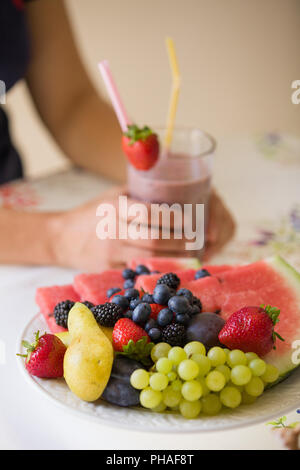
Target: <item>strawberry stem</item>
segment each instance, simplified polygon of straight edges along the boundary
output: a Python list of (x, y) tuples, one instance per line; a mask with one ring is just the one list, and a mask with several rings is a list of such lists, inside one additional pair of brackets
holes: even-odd
[[(266, 306), (262, 305), (261, 304), (261, 308), (263, 308), (270, 318), (271, 319), (274, 326), (280, 321), (279, 317), (280, 311), (281, 310), (276, 307), (273, 307), (269, 305)], [(286, 341), (278, 334), (280, 333), (275, 332), (273, 327), (272, 338), (274, 343), (276, 343), (275, 342), (277, 338), (282, 341)], [(276, 346), (274, 345), (272, 349), (276, 349)]]
[(124, 133), (124, 135), (131, 139), (130, 140), (129, 145), (133, 145), (136, 142), (141, 140), (144, 141), (151, 135), (153, 134), (153, 131), (147, 126), (142, 127), (144, 128), (140, 128), (136, 125), (134, 124), (128, 126), (128, 131)]

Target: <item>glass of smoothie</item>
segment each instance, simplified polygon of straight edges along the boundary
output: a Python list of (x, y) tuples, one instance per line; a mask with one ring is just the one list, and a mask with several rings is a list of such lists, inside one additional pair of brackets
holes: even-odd
[[(208, 216), (213, 164), (213, 158), (216, 146), (215, 140), (209, 135), (197, 128), (175, 128), (173, 132), (171, 148), (166, 152), (163, 148), (162, 144), (165, 136), (165, 128), (155, 129), (160, 141), (161, 153), (158, 161), (154, 167), (147, 171), (136, 170), (132, 165), (128, 164), (128, 195), (132, 199), (149, 203), (166, 203), (169, 205), (176, 203), (182, 206), (185, 204), (204, 204), (205, 216), (205, 222)], [(184, 253), (185, 256), (195, 256), (195, 253)], [(198, 257), (202, 253), (197, 253)]]

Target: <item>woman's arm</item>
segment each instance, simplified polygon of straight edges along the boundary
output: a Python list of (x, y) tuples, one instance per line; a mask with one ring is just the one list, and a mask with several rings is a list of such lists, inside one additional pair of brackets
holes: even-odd
[(113, 111), (109, 105), (99, 97), (90, 81), (81, 61), (73, 39), (72, 33), (65, 8), (62, 0), (39, 0), (27, 4), (26, 11), (30, 34), (31, 48), (31, 60), (26, 79), (31, 94), (37, 109), (42, 120), (66, 155), (77, 165), (94, 171), (106, 177), (120, 181), (125, 180), (125, 159), (121, 152), (121, 132)]

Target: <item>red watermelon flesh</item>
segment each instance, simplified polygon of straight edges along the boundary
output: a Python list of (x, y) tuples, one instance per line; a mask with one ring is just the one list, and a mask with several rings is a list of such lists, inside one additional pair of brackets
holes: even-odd
[(109, 288), (114, 287), (118, 287), (122, 288), (124, 281), (122, 274), (122, 270), (106, 270), (101, 273), (89, 274), (81, 274), (76, 276), (74, 280), (74, 289), (79, 295), (82, 301), (86, 300), (91, 302), (97, 305), (103, 303), (107, 301), (107, 297), (106, 293)]
[(209, 312), (214, 312), (220, 310), (220, 306), (219, 297), (220, 293), (221, 285), (217, 278), (213, 276), (209, 276), (211, 277), (207, 277), (183, 283), (182, 286), (190, 290), (197, 297), (201, 300), (202, 306), (202, 311)]
[[(158, 279), (160, 279), (165, 273), (160, 273), (156, 274), (146, 275), (141, 275), (137, 277), (135, 284), (135, 288), (139, 289), (143, 289), (146, 293), (152, 293), (156, 285)], [(184, 283), (193, 280), (195, 275), (196, 270), (192, 269), (187, 269), (187, 270), (171, 271), (175, 274), (179, 277), (181, 281), (179, 288), (184, 286)]]
[(75, 291), (72, 285), (64, 285), (60, 286), (42, 287), (37, 289), (35, 299), (37, 304), (47, 323), (49, 328), (52, 333), (56, 333), (67, 330), (57, 325), (53, 316), (48, 316), (53, 314), (54, 307), (60, 302), (65, 300), (78, 301), (80, 300), (79, 295)]
[(234, 266), (230, 265), (206, 265), (202, 266), (202, 269), (206, 269), (211, 275), (217, 275), (224, 272), (233, 270), (239, 267), (238, 265)]
[(171, 272), (175, 272), (179, 270), (192, 269), (199, 270), (201, 266), (199, 260), (196, 258), (187, 258), (165, 257), (150, 257), (146, 258), (136, 258), (130, 261), (128, 265), (131, 269), (135, 269), (139, 265), (143, 265), (147, 267), (151, 272), (156, 270), (162, 273)]

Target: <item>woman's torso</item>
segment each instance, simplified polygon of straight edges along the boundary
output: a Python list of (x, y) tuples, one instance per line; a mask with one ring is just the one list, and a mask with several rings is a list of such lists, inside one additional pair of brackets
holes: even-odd
[[(29, 39), (26, 24), (23, 1), (21, 0), (0, 0), (0, 77), (2, 88), (6, 88), (7, 93), (17, 81), (24, 77), (29, 60)], [(0, 185), (13, 179), (20, 178), (23, 173), (20, 158), (11, 141), (9, 130), (9, 125), (5, 110), (5, 103), (0, 107)]]

